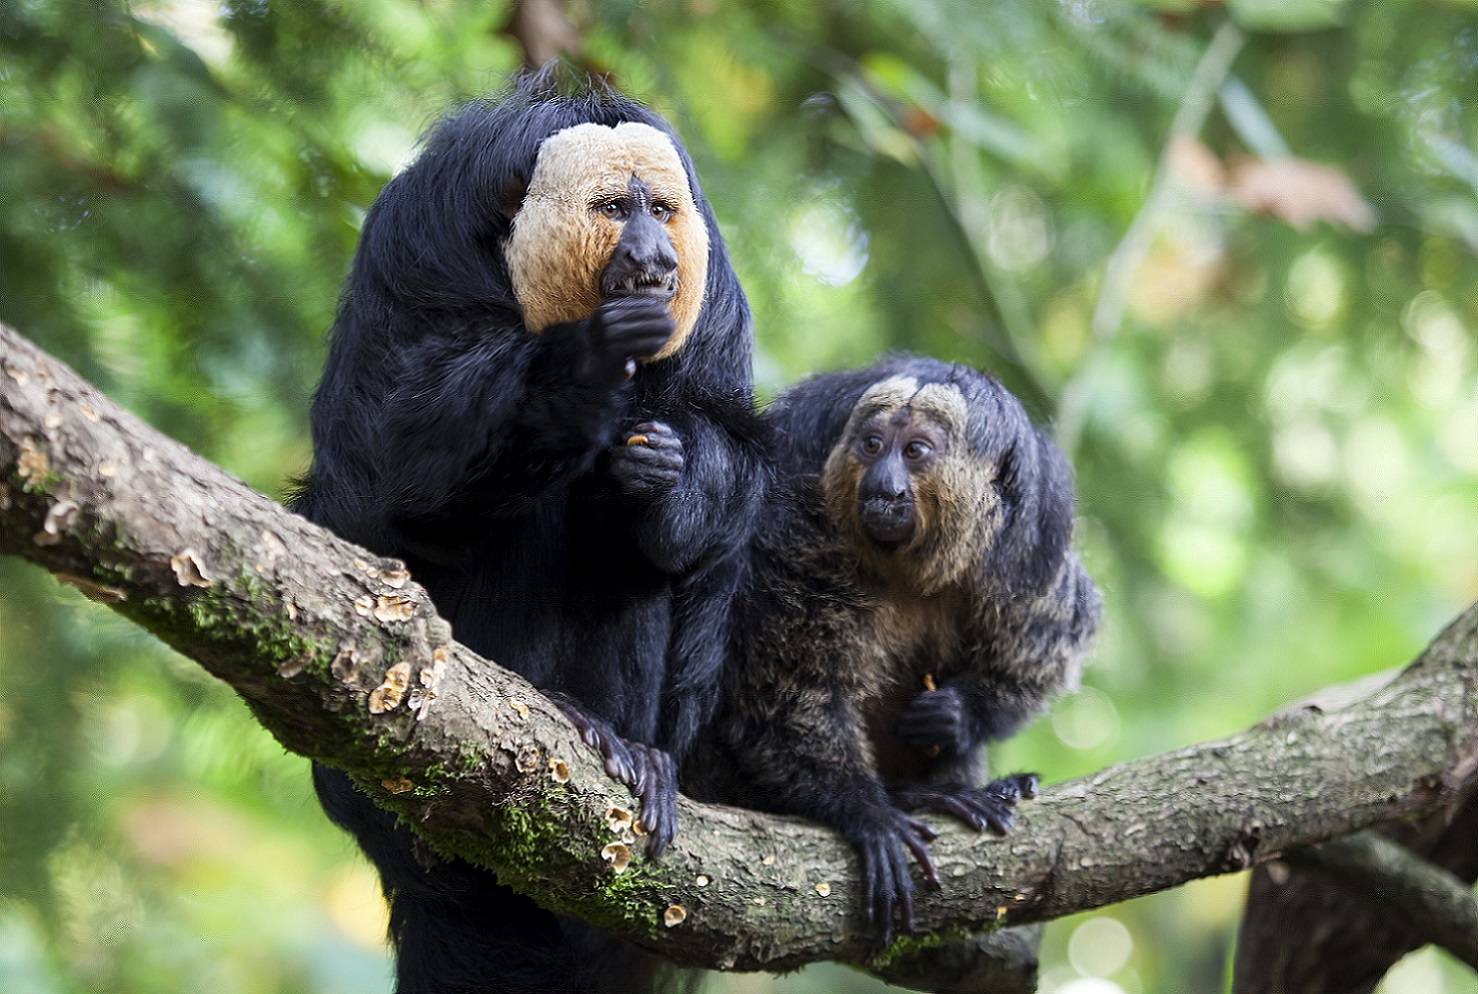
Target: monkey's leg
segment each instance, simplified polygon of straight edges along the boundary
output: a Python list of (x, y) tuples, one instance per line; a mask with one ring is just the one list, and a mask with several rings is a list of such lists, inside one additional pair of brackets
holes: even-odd
[(675, 837), (677, 822), (676, 806), (678, 791), (676, 765), (671, 755), (656, 747), (628, 740), (619, 735), (609, 723), (589, 713), (567, 694), (549, 693), (549, 697), (581, 735), (582, 740), (602, 756), (606, 773), (627, 786), (636, 794), (641, 806), (641, 824), (648, 832), (647, 853), (653, 857), (659, 856)]

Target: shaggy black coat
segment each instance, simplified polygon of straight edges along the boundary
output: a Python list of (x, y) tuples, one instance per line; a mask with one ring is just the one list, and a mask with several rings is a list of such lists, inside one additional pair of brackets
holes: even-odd
[[(673, 138), (708, 230), (710, 251), (703, 311), (680, 352), (641, 366), (621, 387), (593, 387), (572, 373), (587, 345), (581, 322), (529, 334), (512, 291), (503, 247), (543, 139), (573, 124), (639, 122), (673, 133), (656, 113), (607, 90), (559, 96), (540, 79), (524, 79), (504, 98), (467, 105), (434, 127), (417, 159), (385, 187), (365, 220), (312, 410), (313, 463), (296, 505), (301, 514), (378, 553), (403, 558), (461, 642), (545, 689), (572, 699), (623, 737), (682, 756), (713, 712), (738, 564), (758, 505), (760, 461), (752, 423), (751, 321), (748, 306), (686, 150)], [(544, 912), (468, 864), (430, 860), (413, 850), (412, 835), (336, 771), (315, 767), (315, 784), (328, 815), (351, 832), (378, 869), (388, 896), (400, 994), (641, 990), (651, 963), (590, 929)], [(650, 420), (670, 425), (682, 442), (685, 463), (676, 487), (653, 500), (635, 500), (612, 482), (609, 455), (625, 431)]]
[[(1035, 777), (1021, 774), (985, 784), (982, 746), (1013, 733), (1075, 679), (1100, 617), (1100, 595), (1071, 548), (1074, 496), (1071, 470), (1062, 454), (999, 382), (972, 369), (917, 356), (895, 355), (867, 368), (815, 376), (783, 392), (765, 413), (777, 464), (775, 490), (755, 536), (733, 633), (724, 700), (714, 730), (690, 765), (693, 795), (817, 820), (838, 830), (857, 847), (862, 858), (864, 910), (885, 943), (897, 919), (910, 928), (910, 851), (932, 879), (927, 845), (935, 833), (912, 815), (923, 811), (959, 817), (980, 830), (1007, 831), (1016, 799), (1035, 789)], [(935, 510), (913, 542), (890, 553), (869, 547), (854, 527), (856, 500), (843, 496), (852, 469), (831, 455), (858, 447), (853, 413), (870, 387), (900, 378), (921, 387), (941, 384), (956, 398), (949, 466), (912, 480), (915, 498), (929, 497)]]

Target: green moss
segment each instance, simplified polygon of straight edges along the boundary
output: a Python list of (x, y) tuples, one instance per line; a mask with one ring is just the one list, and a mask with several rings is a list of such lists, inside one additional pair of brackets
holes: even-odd
[(871, 972), (885, 971), (903, 959), (967, 939), (972, 935), (993, 929), (948, 929), (921, 935), (900, 935), (886, 948), (868, 959), (864, 967)]

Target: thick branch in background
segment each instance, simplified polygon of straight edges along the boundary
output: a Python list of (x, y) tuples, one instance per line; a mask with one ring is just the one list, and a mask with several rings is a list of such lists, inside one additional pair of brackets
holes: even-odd
[[(1472, 886), (1478, 875), (1478, 793), (1471, 793), (1453, 812), (1445, 809), (1425, 818), (1382, 827), (1340, 842), (1368, 848), (1382, 845), (1367, 838), (1372, 837), (1407, 854), (1409, 862), (1396, 861), (1397, 886), (1388, 890), (1389, 882), (1357, 857), (1345, 863), (1355, 871), (1355, 885), (1332, 878), (1327, 868), (1321, 872), (1317, 851), (1293, 850), (1282, 860), (1255, 869), (1237, 945), (1233, 990), (1237, 994), (1281, 994), (1286, 991), (1335, 992), (1342, 994), (1371, 994), (1387, 971), (1406, 954), (1430, 942), (1438, 942), (1472, 964), (1472, 945), (1478, 935)], [(1422, 884), (1433, 872), (1447, 876), (1429, 888)], [(1430, 891), (1438, 905), (1421, 900)], [(1415, 899), (1400, 900), (1414, 886)]]
[(835, 835), (803, 822), (682, 801), (680, 835), (661, 862), (646, 861), (630, 831), (632, 797), (609, 779), (553, 707), (524, 681), (451, 641), (447, 627), (397, 562), (377, 558), (302, 521), (111, 404), (92, 387), (9, 329), (0, 327), (0, 551), (23, 556), (133, 619), (234, 687), (286, 748), (348, 770), (438, 849), (482, 865), (551, 908), (589, 920), (685, 964), (722, 969), (781, 970), (824, 959), (886, 967), (901, 956), (986, 928), (1042, 921), (1233, 870), (1390, 818), (1428, 815), (1451, 801), (1478, 763), (1478, 605), (1459, 618), (1398, 679), (1340, 711), (1305, 710), (1228, 738), (1114, 768), (1051, 789), (1021, 809), (1016, 831), (1004, 841), (945, 824), (934, 855), (945, 886), (918, 901), (916, 934), (875, 958), (862, 917), (853, 854)]

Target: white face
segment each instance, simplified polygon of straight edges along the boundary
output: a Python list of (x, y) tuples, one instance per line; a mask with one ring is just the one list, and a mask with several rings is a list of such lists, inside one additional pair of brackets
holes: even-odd
[(653, 359), (661, 359), (677, 351), (694, 326), (702, 306), (708, 263), (708, 236), (677, 151), (667, 135), (649, 125), (629, 122), (610, 127), (587, 122), (555, 133), (541, 144), (529, 187), (505, 247), (513, 288), (529, 330), (537, 332), (552, 324), (583, 319), (593, 313), (601, 300), (599, 279), (621, 235), (621, 225), (601, 212), (602, 205), (625, 195), (633, 177), (641, 181), (670, 211), (663, 221), (678, 261), (676, 290), (669, 304), (675, 327), (674, 335)]

